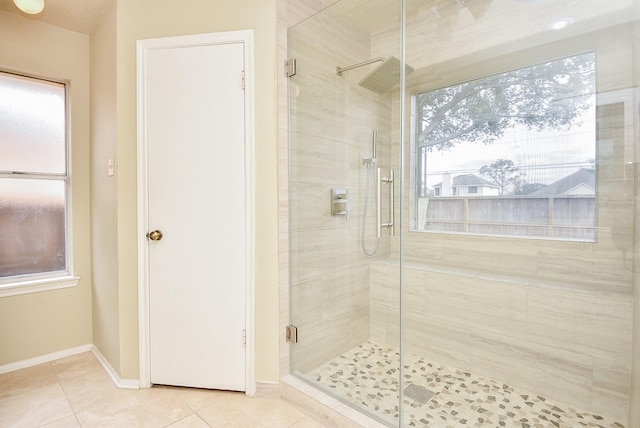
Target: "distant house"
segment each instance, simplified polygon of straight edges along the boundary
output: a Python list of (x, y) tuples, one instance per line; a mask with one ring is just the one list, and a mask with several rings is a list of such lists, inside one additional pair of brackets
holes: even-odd
[(595, 170), (582, 168), (576, 172), (538, 190), (528, 194), (528, 196), (548, 197), (555, 196), (594, 196), (596, 187)]
[(450, 174), (443, 174), (443, 181), (433, 186), (434, 192), (434, 196), (495, 196), (499, 196), (499, 186), (473, 174), (469, 174), (459, 175), (452, 178)]

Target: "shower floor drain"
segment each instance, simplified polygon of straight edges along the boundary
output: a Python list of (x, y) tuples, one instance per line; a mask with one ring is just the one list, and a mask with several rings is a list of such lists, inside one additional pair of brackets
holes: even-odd
[(422, 386), (414, 384), (409, 384), (404, 391), (404, 396), (405, 396), (421, 404), (427, 403), (432, 397), (435, 393)]

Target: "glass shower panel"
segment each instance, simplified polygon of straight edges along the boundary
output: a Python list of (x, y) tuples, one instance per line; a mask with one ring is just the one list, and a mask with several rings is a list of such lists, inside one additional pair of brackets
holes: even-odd
[[(405, 91), (404, 146), (410, 167), (405, 170), (407, 202), (404, 215), (402, 290), (402, 358), (406, 383), (401, 426), (627, 426), (630, 403), (629, 381), (631, 374), (635, 192), (638, 133), (634, 111), (638, 103), (638, 1), (475, 0), (462, 2), (406, 0), (406, 63), (416, 70), (407, 77)], [(372, 39), (372, 49), (387, 42), (383, 36)]]
[[(399, 179), (402, 175), (397, 169), (397, 154), (392, 154), (392, 144), (399, 142), (400, 116), (393, 108), (400, 95), (400, 1), (378, 0), (339, 1), (288, 30), (288, 57), (296, 60), (296, 73), (289, 78), (289, 198), (290, 268), (290, 321), (297, 331), (297, 342), (290, 345), (290, 373), (386, 424), (397, 426), (399, 422), (399, 309), (400, 289), (397, 245), (393, 251), (391, 235), (391, 211), (398, 202), (392, 197), (400, 185), (392, 180), (394, 168)], [(384, 44), (372, 49), (372, 41), (381, 34), (386, 35)], [(387, 224), (378, 235), (377, 222)]]

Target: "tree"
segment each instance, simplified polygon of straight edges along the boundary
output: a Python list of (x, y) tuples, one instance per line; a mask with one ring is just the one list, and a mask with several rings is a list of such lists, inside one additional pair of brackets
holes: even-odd
[(504, 159), (499, 159), (488, 165), (484, 165), (479, 169), (479, 173), (494, 184), (499, 187), (500, 196), (502, 196), (506, 187), (510, 185), (520, 182), (522, 175), (518, 173), (518, 169), (512, 160)]
[(593, 102), (595, 87), (595, 56), (591, 52), (524, 68), (436, 90), (418, 94), (417, 104), (420, 123), (419, 128), (418, 144), (429, 149), (446, 150), (458, 143), (465, 141), (475, 141), (490, 144), (502, 136), (507, 129), (516, 125), (524, 125), (529, 129), (568, 129)]

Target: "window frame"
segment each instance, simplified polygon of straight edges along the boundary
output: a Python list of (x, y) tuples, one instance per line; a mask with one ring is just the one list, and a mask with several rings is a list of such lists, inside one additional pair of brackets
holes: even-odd
[(71, 82), (66, 79), (57, 79), (45, 77), (30, 73), (0, 68), (0, 74), (14, 76), (43, 82), (64, 85), (65, 134), (64, 138), (65, 162), (65, 173), (40, 173), (0, 171), (0, 179), (33, 179), (57, 181), (63, 181), (65, 190), (64, 234), (65, 244), (65, 270), (17, 275), (0, 278), (0, 297), (5, 297), (51, 290), (73, 287), (77, 286), (80, 278), (74, 275), (73, 249), (72, 212), (72, 186), (71, 127), (70, 90)]
[[(517, 58), (513, 59), (508, 56), (496, 56), (494, 64), (499, 63), (498, 59), (504, 61), (503, 65), (492, 66), (479, 73), (452, 73), (455, 77), (448, 81), (441, 81), (435, 86), (430, 82), (426, 84), (415, 84), (410, 87), (411, 94), (409, 100), (410, 117), (409, 126), (409, 146), (410, 161), (409, 184), (409, 233), (428, 233), (490, 238), (499, 238), (525, 240), (538, 240), (572, 242), (591, 244), (597, 244), (599, 228), (598, 153), (597, 126), (594, 137), (596, 186), (594, 198), (595, 208), (595, 223), (592, 227), (593, 231), (593, 239), (577, 239), (554, 236), (532, 235), (518, 235), (496, 234), (464, 231), (420, 229), (416, 227), (418, 220), (422, 213), (419, 207), (420, 199), (430, 199), (442, 195), (428, 195), (428, 189), (424, 192), (426, 196), (420, 196), (418, 176), (427, 174), (426, 162), (418, 158), (422, 150), (417, 144), (419, 132), (418, 96), (423, 93), (461, 84), (545, 63), (583, 54), (592, 53), (596, 62), (595, 77), (596, 86), (593, 93), (595, 109), (606, 102), (601, 101), (601, 94), (597, 90), (598, 73), (597, 64), (598, 52), (594, 46), (579, 50), (561, 50), (550, 55), (543, 50), (531, 49), (526, 61)], [(453, 185), (451, 198), (465, 198), (457, 194)], [(484, 196), (472, 195), (471, 198), (491, 198), (491, 196)]]

